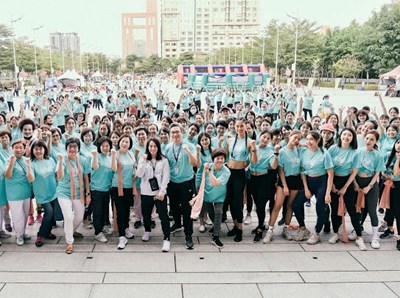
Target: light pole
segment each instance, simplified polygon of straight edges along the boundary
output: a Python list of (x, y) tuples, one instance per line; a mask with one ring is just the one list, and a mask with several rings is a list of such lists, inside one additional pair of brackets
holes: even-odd
[(295, 80), (296, 76), (296, 71), (297, 55), (298, 37), (298, 29), (299, 21), (298, 17), (294, 17), (287, 14), (287, 16), (294, 20), (296, 25), (295, 28), (295, 42), (294, 59), (294, 63), (292, 68), (293, 72), (293, 83), (296, 84)]
[(261, 35), (262, 41), (262, 59), (261, 63), (263, 64), (264, 63), (265, 51), (265, 31), (262, 31)]
[(35, 71), (35, 86), (37, 89), (38, 85), (38, 76), (37, 61), (36, 44), (36, 31), (44, 27), (42, 25), (35, 28), (33, 28), (34, 47), (34, 53)]
[(276, 45), (276, 49), (275, 66), (275, 81), (277, 84), (278, 76), (278, 60), (279, 44), (279, 26), (277, 23), (277, 32)]
[(62, 36), (60, 37), (61, 43), (61, 47), (62, 63), (62, 71), (64, 74), (65, 70), (65, 66), (64, 51), (64, 36)]
[(18, 67), (16, 63), (16, 57), (15, 40), (14, 27), (14, 23), (15, 23), (21, 20), (22, 18), (23, 17), (18, 17), (20, 18), (12, 20), (12, 15), (11, 17), (11, 25), (13, 32), (13, 37), (12, 41), (13, 49), (14, 69), (14, 76), (16, 87), (17, 89), (18, 87), (18, 79), (17, 75), (19, 71)]

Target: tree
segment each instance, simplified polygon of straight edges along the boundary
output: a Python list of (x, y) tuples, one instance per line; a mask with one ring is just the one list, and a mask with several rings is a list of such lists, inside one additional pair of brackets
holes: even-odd
[(360, 74), (362, 70), (363, 72), (364, 66), (358, 59), (351, 55), (346, 55), (346, 56), (340, 59), (335, 63), (333, 64), (333, 68), (337, 75), (340, 75), (344, 77), (348, 77), (357, 78), (358, 74)]
[(131, 54), (127, 56), (125, 61), (126, 69), (130, 71), (133, 71), (135, 68), (137, 63), (142, 62), (143, 58), (138, 56), (134, 54)]

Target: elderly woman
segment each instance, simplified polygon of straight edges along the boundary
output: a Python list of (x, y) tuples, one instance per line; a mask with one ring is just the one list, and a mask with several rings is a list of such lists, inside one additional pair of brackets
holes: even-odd
[(82, 234), (76, 232), (83, 219), (85, 209), (85, 205), (89, 205), (91, 200), (90, 194), (89, 179), (90, 165), (87, 159), (79, 156), (80, 146), (80, 140), (72, 137), (67, 140), (65, 145), (67, 153), (66, 156), (60, 154), (57, 156), (58, 160), (57, 169), (57, 178), (58, 182), (57, 189), (57, 198), (63, 214), (64, 220), (64, 231), (67, 244), (66, 251), (67, 254), (71, 254), (73, 251), (74, 238), (83, 238)]
[(24, 141), (20, 139), (15, 141), (12, 145), (13, 153), (6, 162), (4, 176), (6, 180), (5, 187), (6, 185), (6, 194), (10, 207), (16, 234), (16, 244), (20, 246), (24, 244), (24, 240), (29, 240), (30, 236), (25, 233), (26, 226), (28, 218), (30, 206), (30, 200), (32, 193), (32, 189), (27, 177), (27, 162), (24, 156), (25, 152), (25, 146)]

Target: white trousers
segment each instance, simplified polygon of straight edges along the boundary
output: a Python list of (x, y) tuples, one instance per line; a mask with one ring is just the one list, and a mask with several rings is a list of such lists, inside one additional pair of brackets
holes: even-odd
[(25, 232), (30, 206), (30, 198), (25, 199), (17, 201), (9, 201), (10, 210), (14, 228), (16, 233), (16, 237), (21, 236), (26, 233)]
[(85, 210), (85, 206), (81, 202), (80, 200), (72, 200), (69, 198), (57, 198), (64, 218), (64, 231), (67, 244), (73, 244), (74, 241), (73, 234), (79, 226), (83, 220)]

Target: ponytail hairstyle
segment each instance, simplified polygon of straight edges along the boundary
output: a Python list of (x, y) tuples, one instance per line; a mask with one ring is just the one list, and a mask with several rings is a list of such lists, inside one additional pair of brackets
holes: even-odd
[(315, 131), (311, 131), (307, 134), (308, 135), (306, 136), (311, 135), (312, 138), (316, 141), (318, 141), (318, 147), (323, 153), (324, 151), (323, 144), (323, 140), (319, 132), (314, 130)]
[(373, 130), (369, 131), (366, 135), (366, 136), (370, 134), (374, 135), (375, 139), (376, 139), (376, 143), (373, 147), (374, 150), (378, 150), (378, 147), (377, 142), (379, 141), (380, 135), (376, 130)]

